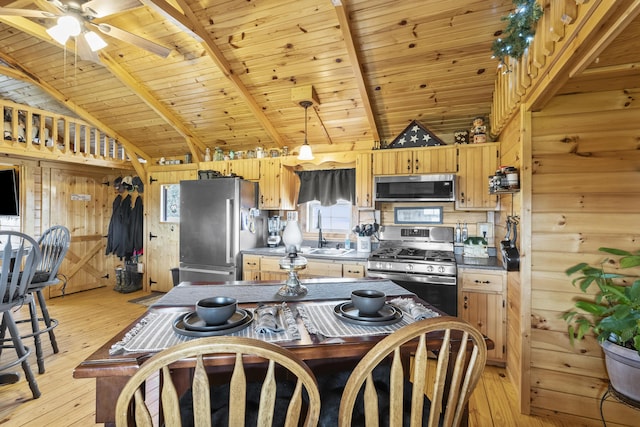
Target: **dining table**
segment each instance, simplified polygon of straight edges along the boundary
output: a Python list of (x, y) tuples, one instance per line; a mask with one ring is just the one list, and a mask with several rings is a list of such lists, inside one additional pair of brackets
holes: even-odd
[[(319, 278), (301, 280), (307, 291), (306, 295), (296, 297), (282, 296), (277, 293), (283, 282), (269, 281), (200, 282), (182, 282), (173, 288), (150, 306), (148, 310), (74, 368), (73, 377), (79, 379), (96, 379), (96, 422), (114, 426), (116, 401), (124, 385), (146, 360), (156, 353), (177, 344), (211, 334), (195, 332), (185, 328), (185, 321), (194, 311), (197, 300), (214, 296), (227, 296), (237, 299), (239, 307), (251, 314), (257, 312), (256, 307), (268, 304), (278, 307), (277, 323), (282, 326), (277, 330), (261, 327), (260, 319), (255, 316), (247, 327), (229, 329), (225, 335), (249, 337), (275, 343), (292, 351), (314, 370), (314, 366), (325, 368), (333, 364), (337, 366), (349, 361), (358, 360), (381, 339), (398, 329), (419, 319), (445, 315), (409, 291), (389, 280), (372, 278)], [(359, 289), (372, 289), (382, 291), (394, 307), (400, 307), (398, 319), (380, 324), (348, 321), (338, 309), (350, 302), (351, 292)], [(233, 364), (233, 359), (227, 361), (216, 359), (216, 364)]]

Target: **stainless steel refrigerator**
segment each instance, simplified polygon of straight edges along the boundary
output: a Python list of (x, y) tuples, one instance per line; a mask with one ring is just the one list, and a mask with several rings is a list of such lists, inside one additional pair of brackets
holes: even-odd
[(256, 183), (237, 178), (222, 177), (213, 179), (184, 181), (180, 181), (180, 281), (226, 281), (241, 280), (241, 250), (265, 246), (267, 230), (266, 215), (257, 210), (258, 190)]

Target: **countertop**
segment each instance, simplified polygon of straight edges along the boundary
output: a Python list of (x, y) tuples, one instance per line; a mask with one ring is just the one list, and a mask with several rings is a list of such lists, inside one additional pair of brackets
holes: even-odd
[(504, 267), (501, 261), (495, 256), (490, 256), (487, 258), (470, 257), (466, 257), (461, 254), (456, 254), (455, 259), (456, 257), (457, 268), (472, 268), (483, 269), (500, 270), (504, 270)]
[[(339, 255), (321, 254), (314, 254), (313, 251), (315, 247), (302, 246), (302, 252), (300, 255), (310, 259), (322, 259), (336, 261), (359, 261), (366, 262), (371, 252), (359, 252), (353, 249), (348, 252)], [(242, 254), (249, 254), (267, 256), (285, 256), (285, 250), (284, 246), (279, 246), (277, 247), (266, 247), (242, 250)], [(330, 249), (333, 247), (330, 246), (323, 249)]]
[[(466, 257), (461, 254), (456, 254), (455, 258), (458, 268), (476, 268), (481, 269), (504, 270), (502, 262), (495, 256), (490, 256), (486, 258)], [(312, 253), (315, 248), (303, 246), (301, 255), (309, 259), (323, 259), (335, 261), (355, 261), (366, 262), (370, 254), (369, 252), (358, 252), (355, 250), (339, 255), (331, 255), (325, 254), (321, 255)], [(284, 246), (280, 246), (274, 248), (266, 247), (243, 250), (242, 254), (248, 254), (268, 256), (284, 256), (285, 252)]]

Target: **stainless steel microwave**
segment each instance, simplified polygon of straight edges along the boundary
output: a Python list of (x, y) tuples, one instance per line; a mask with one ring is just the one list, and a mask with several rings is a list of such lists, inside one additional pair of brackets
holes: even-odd
[(456, 174), (424, 174), (422, 175), (382, 176), (374, 176), (374, 193), (376, 201), (393, 202), (432, 201), (442, 202), (455, 201), (456, 187)]

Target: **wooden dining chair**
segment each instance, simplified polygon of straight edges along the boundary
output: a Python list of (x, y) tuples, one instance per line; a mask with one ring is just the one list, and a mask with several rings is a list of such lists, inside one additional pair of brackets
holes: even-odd
[[(157, 373), (159, 382), (158, 399), (161, 403), (160, 420), (167, 426), (182, 425), (207, 426), (222, 425), (222, 419), (230, 426), (256, 425), (261, 426), (283, 425), (292, 427), (302, 425), (310, 427), (317, 425), (320, 409), (320, 398), (315, 377), (307, 365), (292, 352), (280, 346), (251, 338), (222, 336), (198, 339), (174, 346), (158, 353), (145, 362), (126, 384), (118, 398), (116, 409), (116, 426), (151, 426), (153, 410), (145, 401), (144, 390), (145, 381)], [(179, 396), (180, 381), (170, 374), (177, 361), (196, 360), (188, 392)], [(207, 362), (221, 355), (226, 355), (235, 359), (229, 375), (220, 385), (220, 371), (214, 376), (207, 373)], [(256, 368), (261, 372), (257, 376)]]
[[(37, 242), (28, 235), (13, 231), (0, 231), (0, 243), (1, 247), (0, 256), (0, 313), (2, 317), (2, 324), (0, 328), (0, 339), (2, 343), (0, 351), (10, 348), (14, 349), (16, 353), (16, 358), (6, 357), (0, 367), (0, 373), (17, 365), (21, 365), (31, 390), (34, 400), (40, 396), (40, 392), (36, 380), (30, 367), (28, 359), (30, 351), (23, 343), (12, 313), (28, 300), (28, 287), (34, 274), (37, 265), (40, 261), (41, 255)], [(10, 336), (6, 338), (7, 331)]]
[[(436, 317), (412, 323), (387, 336), (370, 350), (355, 367), (348, 379), (340, 402), (338, 426), (402, 426), (410, 422), (410, 426), (456, 426), (460, 424), (470, 396), (484, 369), (487, 350), (484, 338), (479, 331), (463, 320), (453, 317)], [(429, 352), (427, 344), (432, 339), (439, 351)], [(405, 346), (416, 339), (416, 344)]]

